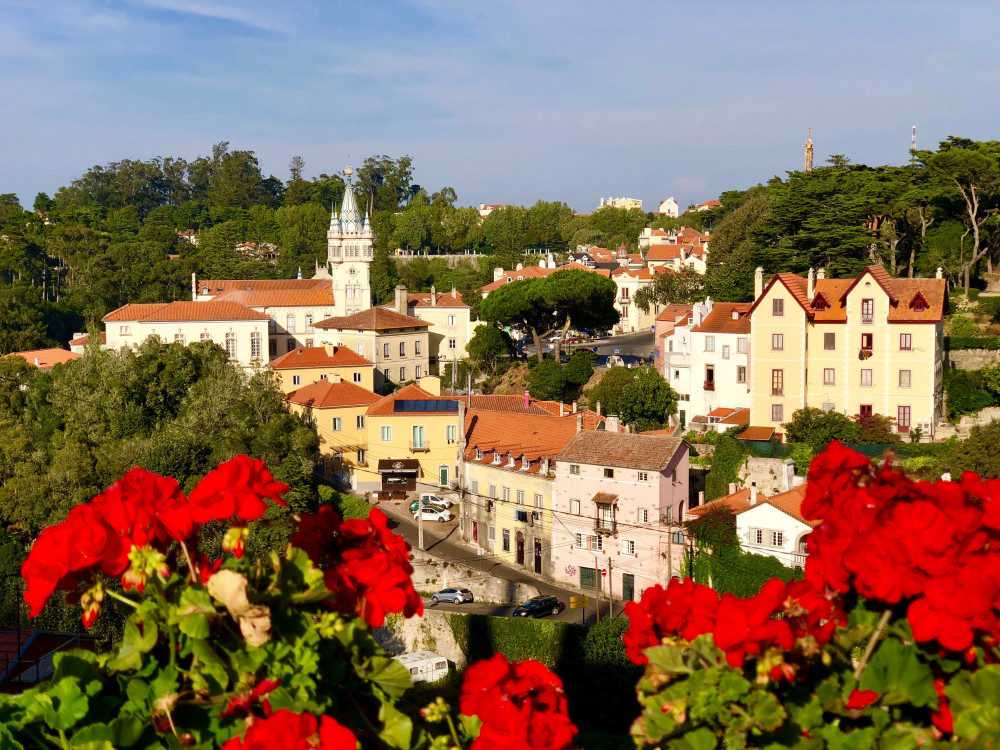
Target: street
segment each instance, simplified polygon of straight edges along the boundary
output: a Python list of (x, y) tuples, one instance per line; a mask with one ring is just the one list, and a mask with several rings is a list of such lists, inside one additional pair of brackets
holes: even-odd
[[(596, 350), (602, 358), (613, 354), (637, 356), (649, 361), (654, 347), (654, 337), (653, 332), (647, 331), (563, 345), (563, 351), (568, 354), (577, 348)], [(534, 353), (534, 345), (528, 344), (525, 348), (526, 353), (530, 356)]]
[[(570, 597), (581, 595), (577, 591), (561, 587), (537, 578), (522, 570), (515, 569), (494, 560), (488, 556), (477, 556), (474, 549), (462, 542), (457, 520), (444, 523), (424, 521), (425, 552), (444, 560), (461, 563), (502, 579), (532, 585), (543, 595), (556, 597), (566, 605), (566, 609), (558, 615), (545, 618), (580, 623), (585, 617), (588, 624), (595, 622), (597, 614), (595, 592), (589, 592), (590, 604), (585, 612), (569, 608)], [(380, 502), (377, 507), (389, 517), (389, 525), (395, 533), (400, 534), (414, 549), (418, 548), (418, 523), (407, 510), (408, 502)], [(476, 602), (460, 605), (442, 604), (432, 607), (429, 598), (425, 596), (425, 605), (427, 609), (502, 616), (509, 616), (515, 606), (483, 604)], [(600, 617), (608, 617), (609, 605), (606, 599), (600, 602)], [(615, 614), (621, 613), (620, 603), (615, 606)]]

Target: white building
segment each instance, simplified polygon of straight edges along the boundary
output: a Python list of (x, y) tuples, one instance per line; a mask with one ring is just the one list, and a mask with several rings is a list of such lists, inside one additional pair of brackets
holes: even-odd
[(623, 197), (610, 197), (600, 199), (599, 208), (611, 207), (628, 210), (635, 209), (642, 210), (642, 200), (633, 198)]
[(707, 429), (710, 425), (719, 424), (715, 429), (727, 428), (748, 420), (729, 422), (742, 416), (733, 413), (750, 407), (749, 378), (749, 350), (750, 322), (746, 315), (751, 305), (747, 303), (728, 303), (714, 302), (709, 298), (705, 302), (693, 304), (689, 325), (676, 326), (670, 334), (662, 338), (660, 352), (664, 376), (679, 395), (678, 417), (682, 424), (690, 423)]
[(333, 212), (327, 234), (328, 244), (328, 265), (332, 279), (332, 290), (334, 298), (334, 317), (345, 317), (368, 309), (372, 306), (371, 298), (370, 266), (373, 260), (373, 235), (368, 216), (359, 211), (352, 182), (353, 169), (349, 164), (343, 171), (348, 180), (339, 215)]
[(667, 199), (660, 201), (659, 208), (659, 214), (662, 216), (667, 216), (673, 218), (677, 218), (679, 215), (679, 205), (673, 196), (672, 196)]

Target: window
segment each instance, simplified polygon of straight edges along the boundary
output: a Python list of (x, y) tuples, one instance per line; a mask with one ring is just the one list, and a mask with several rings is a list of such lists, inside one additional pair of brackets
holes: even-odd
[(580, 473), (580, 469), (579, 465), (573, 464), (571, 464), (569, 468), (570, 474), (573, 475), (579, 475)]
[(380, 437), (382, 442), (391, 442), (391, 426), (385, 425), (380, 427)]
[(509, 503), (511, 498), (510, 487), (502, 487), (502, 494), (501, 498), (504, 503)]
[(648, 472), (640, 471), (637, 475), (638, 481), (643, 482), (648, 481)]
[(604, 468), (603, 470), (603, 474), (604, 478), (613, 478), (614, 476), (614, 470), (611, 468)]
[(362, 382), (362, 375), (360, 372), (356, 372), (354, 373), (353, 374), (353, 382), (358, 383)]
[(911, 406), (899, 406), (897, 414), (897, 426), (899, 431), (908, 430), (910, 429), (911, 421)]
[(543, 498), (542, 494), (534, 494), (534, 507), (540, 509), (542, 508)]
[(783, 369), (772, 369), (772, 396), (779, 396), (783, 395)]
[(715, 343), (714, 336), (705, 336), (705, 352), (715, 352)]
[(361, 429), (365, 428), (365, 415), (356, 415), (356, 428)]
[(313, 314), (305, 314), (305, 327), (307, 333), (314, 333), (313, 324)]
[(783, 422), (783, 404), (772, 404), (771, 409), (771, 422)]
[(366, 451), (363, 449), (358, 449), (356, 454), (357, 458), (357, 464), (366, 464)]
[(390, 372), (389, 368), (384, 368), (383, 371), (384, 378), (386, 381), (390, 380)]
[(400, 342), (399, 345), (399, 355), (401, 358), (406, 356), (405, 353), (405, 342)]
[(399, 368), (399, 382), (406, 382), (406, 368), (407, 367), (403, 366)]
[(644, 524), (649, 522), (649, 510), (646, 508), (641, 508), (637, 510), (637, 519), (638, 523)]
[(737, 343), (737, 349), (738, 353), (747, 353), (747, 337), (739, 337)]
[(364, 344), (363, 342), (359, 342), (357, 346), (357, 349), (359, 356), (364, 356), (365, 348)]
[(777, 317), (783, 317), (784, 311), (784, 299), (773, 299), (772, 302), (772, 316)]
[(254, 331), (256, 332), (251, 332), (250, 338), (251, 346), (251, 359), (260, 359), (262, 355), (262, 342), (261, 333)]
[(628, 556), (635, 557), (635, 542), (631, 540), (621, 540), (621, 555)]
[(423, 425), (414, 425), (412, 429), (412, 438), (413, 448), (425, 448), (425, 431)]
[(679, 370), (674, 370), (674, 378), (675, 380), (679, 379)]
[(783, 546), (783, 532), (779, 531), (771, 531), (771, 546), (778, 547)]
[(779, 333), (773, 333), (772, 338), (771, 345), (772, 351), (783, 351), (783, 334)]
[(675, 484), (677, 483), (677, 471), (675, 468), (671, 473), (671, 481), (674, 485)]
[(314, 339), (310, 338), (307, 338), (305, 342), (305, 346), (310, 348), (314, 346)]
[(186, 343), (186, 338), (184, 333), (178, 333), (174, 335), (174, 342), (183, 345)]
[(927, 309), (927, 305), (922, 295), (918, 293), (918, 296), (914, 298), (912, 305), (915, 312), (922, 312)]
[(453, 443), (457, 442), (457, 425), (452, 424), (446, 426), (446, 441), (449, 443)]
[[(272, 359), (277, 356), (277, 341), (272, 339), (273, 340), (269, 340), (269, 355)], [(206, 340), (211, 340), (210, 338)]]
[(493, 458), (492, 463), (498, 466), (501, 462), (501, 455), (498, 451), (493, 454)]
[(722, 359), (730, 359), (730, 346), (725, 344), (722, 348)]
[(488, 497), (491, 499), (496, 499), (497, 495), (497, 490), (496, 485), (492, 484), (488, 484)]
[(737, 366), (737, 383), (746, 383), (746, 374), (747, 368), (744, 366)]
[(836, 333), (830, 332), (826, 332), (824, 335), (824, 350), (836, 350)]
[(449, 338), (448, 341), (448, 346), (449, 350), (453, 350), (457, 349), (457, 340), (454, 338)]
[(447, 325), (450, 326), (455, 326), (456, 324), (456, 316), (454, 315), (448, 315), (447, 318)]
[(383, 358), (387, 360), (390, 356), (390, 347), (389, 343), (384, 343), (383, 346)]
[(829, 402), (825, 402), (821, 404), (822, 411), (826, 412), (830, 412), (835, 410), (835, 403)]
[(292, 378), (293, 385), (297, 385), (296, 386), (301, 384), (301, 376), (295, 375)]
[[(200, 341), (210, 341), (212, 340), (210, 332), (202, 332), (200, 335)], [(273, 345), (276, 342), (272, 342), (272, 347), (270, 348), (275, 348)]]
[(912, 335), (908, 333), (901, 333), (899, 337), (899, 349), (902, 351), (912, 351)]
[(861, 369), (860, 383), (861, 387), (873, 387), (873, 369)]
[(872, 324), (874, 321), (874, 299), (862, 299), (862, 324)]
[(502, 548), (504, 552), (510, 552), (510, 531), (507, 529), (502, 529)]
[(475, 496), (479, 495), (479, 484), (478, 480), (471, 480), (471, 494)]
[(422, 376), (422, 366), (418, 364), (418, 365), (415, 366), (415, 378), (419, 380)]
[(590, 535), (590, 549), (593, 551), (603, 551), (603, 537), (598, 535)]
[(575, 533), (574, 538), (573, 547), (577, 549), (586, 549), (585, 536), (581, 533)]
[(869, 333), (863, 333), (861, 336), (861, 349), (865, 351), (872, 351), (873, 347), (873, 334)]
[(488, 528), (487, 538), (492, 548), (492, 545), (495, 541), (495, 526), (491, 525)]
[(862, 404), (859, 408), (859, 413), (862, 418), (868, 418), (873, 416), (873, 406), (870, 404)]
[(289, 352), (293, 351), (296, 347), (295, 339), (289, 337), (286, 341), (286, 351)]
[(525, 492), (522, 490), (517, 490), (516, 495), (516, 504), (521, 506), (525, 505)]
[(342, 431), (342, 417), (333, 417), (333, 431), (337, 432), (338, 431)]
[(236, 348), (236, 344), (237, 342), (235, 333), (230, 332), (225, 334), (225, 348), (227, 355), (230, 359), (235, 359), (237, 355)]
[(414, 343), (415, 356), (420, 356), (421, 354), (421, 341), (417, 339)]
[(274, 333), (277, 329), (277, 322), (275, 316), (271, 315), (268, 325), (269, 329), (269, 332)]
[(291, 333), (295, 333), (295, 318), (294, 314), (288, 314), (286, 317), (286, 332)]
[(764, 531), (761, 529), (750, 529), (750, 543), (759, 545), (763, 544), (764, 535)]
[(574, 515), (581, 515), (581, 504), (579, 499), (570, 499), (570, 513)]
[(823, 373), (823, 386), (834, 386), (836, 383), (835, 372), (835, 368), (824, 368)]

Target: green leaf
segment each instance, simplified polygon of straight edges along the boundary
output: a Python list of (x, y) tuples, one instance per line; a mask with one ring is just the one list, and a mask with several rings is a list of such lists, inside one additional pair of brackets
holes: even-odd
[(361, 676), (379, 686), (389, 695), (393, 697), (399, 697), (413, 685), (409, 672), (400, 662), (388, 656), (380, 655), (374, 657), (369, 661), (368, 668)]
[[(211, 646), (208, 640), (200, 639), (194, 639), (189, 643), (191, 652), (197, 661), (197, 672), (213, 679), (217, 685), (215, 692), (223, 691), (228, 687), (230, 679), (225, 663)], [(191, 678), (194, 683), (196, 680), (196, 671), (192, 670)]]
[(714, 750), (718, 744), (717, 736), (708, 728), (702, 727), (684, 734), (671, 740), (670, 747), (679, 750)]
[(141, 656), (155, 646), (158, 636), (158, 628), (152, 620), (143, 620), (143, 632), (140, 631), (134, 620), (130, 619), (126, 623), (122, 640), (117, 652), (107, 663), (108, 669), (112, 671), (125, 671), (138, 669), (141, 664)]
[(768, 731), (773, 731), (781, 725), (787, 716), (787, 712), (773, 693), (757, 690), (751, 694), (746, 702), (746, 706), (757, 725)]
[(694, 654), (682, 646), (660, 645), (646, 649), (645, 654), (653, 665), (670, 674), (676, 675), (683, 674), (689, 674), (694, 671), (693, 663)]
[(302, 603), (319, 601), (328, 597), (330, 593), (326, 587), (322, 571), (315, 567), (307, 553), (300, 549), (293, 547), (289, 549), (282, 567), (279, 585), (283, 595), (288, 596), (293, 602)]
[(988, 665), (974, 673), (962, 672), (953, 677), (945, 690), (953, 714), (954, 734), (967, 739), (974, 739), (984, 731), (1000, 727), (1000, 665)]
[(859, 684), (859, 690), (873, 690), (879, 694), (881, 704), (886, 705), (912, 704), (918, 706), (937, 706), (937, 697), (933, 687), (933, 675), (929, 666), (921, 662), (912, 646), (907, 646), (893, 638), (886, 638), (879, 646), (861, 677)]
[(379, 711), (379, 720), (383, 728), (379, 735), (382, 740), (389, 746), (406, 750), (410, 749), (410, 742), (413, 730), (413, 725), (411, 719), (400, 711), (391, 703), (383, 701)]
[(89, 701), (86, 695), (81, 691), (76, 679), (72, 677), (65, 677), (52, 685), (45, 693), (41, 693), (36, 697), (41, 700), (36, 704), (40, 709), (39, 714), (49, 727), (57, 731), (63, 731), (70, 728), (86, 716), (89, 708)]
[(116, 750), (120, 748), (133, 747), (141, 738), (144, 728), (143, 724), (137, 717), (131, 716), (118, 717), (109, 724), (94, 724), (83, 728), (73, 735), (71, 746), (80, 750)]
[(184, 634), (196, 639), (206, 639), (210, 634), (209, 617), (213, 617), (217, 614), (210, 595), (203, 588), (187, 587), (182, 591), (178, 607), (171, 613), (169, 622), (176, 625)]

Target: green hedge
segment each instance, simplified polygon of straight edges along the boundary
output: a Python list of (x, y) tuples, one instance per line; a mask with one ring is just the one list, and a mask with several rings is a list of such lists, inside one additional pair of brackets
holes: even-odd
[(719, 441), (712, 456), (711, 468), (706, 477), (705, 491), (706, 495), (706, 501), (711, 501), (728, 494), (728, 487), (730, 483), (737, 482), (740, 469), (749, 454), (749, 448), (734, 438), (724, 435)]
[(982, 349), (1000, 349), (1000, 336), (944, 336), (944, 347), (946, 351), (959, 350)]

